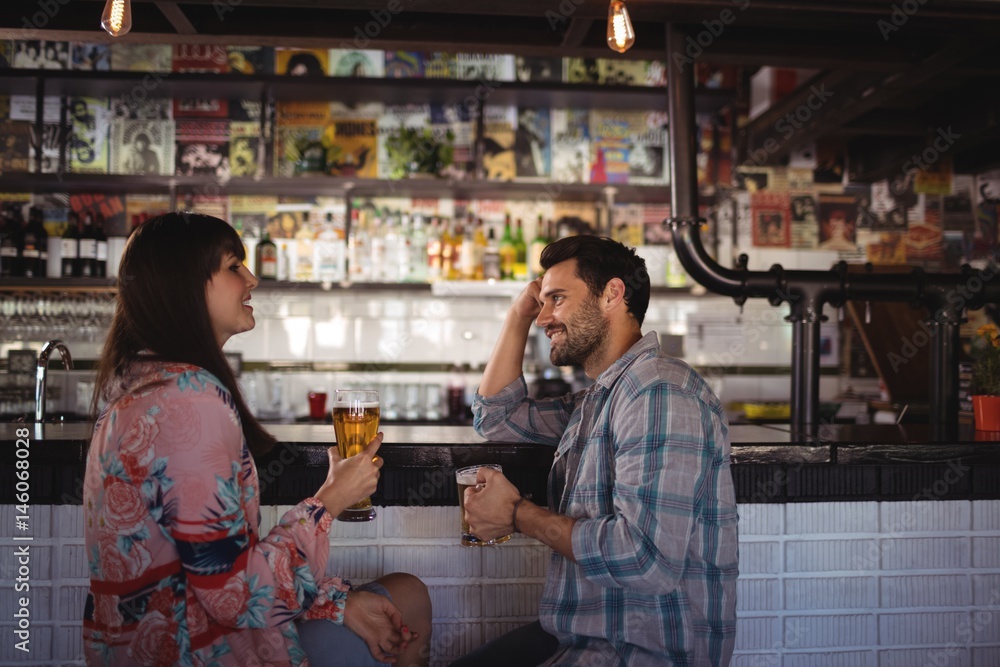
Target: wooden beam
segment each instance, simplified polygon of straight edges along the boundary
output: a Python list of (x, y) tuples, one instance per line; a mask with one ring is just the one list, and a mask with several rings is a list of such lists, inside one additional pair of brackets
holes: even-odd
[(897, 73), (864, 72), (850, 73), (839, 71), (825, 73), (804, 84), (794, 93), (779, 101), (748, 125), (748, 156), (753, 164), (760, 166), (778, 164), (792, 149), (823, 136), (883, 104), (907, 90), (948, 69), (982, 47), (972, 42), (961, 42), (948, 45), (920, 63)]
[(157, 7), (163, 14), (179, 34), (186, 35), (192, 35), (197, 34), (197, 30), (184, 13), (182, 9), (175, 3), (160, 1), (155, 3)]
[(590, 31), (595, 20), (591, 19), (574, 16), (570, 21), (562, 40), (562, 46), (568, 48), (579, 48)]

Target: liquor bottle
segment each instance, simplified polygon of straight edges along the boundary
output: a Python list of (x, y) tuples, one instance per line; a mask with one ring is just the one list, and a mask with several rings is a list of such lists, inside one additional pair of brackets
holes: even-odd
[(482, 218), (478, 218), (476, 222), (474, 237), (474, 257), (475, 269), (474, 280), (482, 280), (485, 278), (484, 271), (484, 261), (487, 242), (484, 230), (484, 224)]
[(365, 218), (361, 217), (361, 211), (354, 209), (352, 211), (350, 227), (348, 234), (347, 265), (349, 280), (353, 282), (365, 282), (370, 280), (371, 257), (370, 252), (370, 240)]
[(524, 236), (522, 219), (518, 218), (516, 222), (516, 229), (513, 241), (516, 255), (513, 271), (513, 278), (517, 280), (526, 280), (528, 276), (527, 251), (527, 247)]
[(64, 277), (72, 277), (76, 276), (78, 252), (79, 215), (75, 211), (71, 211), (68, 215), (68, 224), (62, 235), (61, 252), (60, 251), (61, 263), (61, 275)]
[(426, 245), (427, 269), (427, 279), (429, 283), (442, 279), (442, 240), (441, 236), (442, 232), (441, 227), (437, 218), (431, 218)]
[(491, 227), (488, 231), (488, 235), (484, 252), (483, 263), (483, 278), (486, 280), (500, 280), (502, 276), (501, 269), (501, 262), (499, 248), (496, 241), (494, 228)]
[(533, 279), (539, 276), (543, 273), (543, 269), (541, 265), (541, 253), (550, 241), (547, 235), (547, 226), (543, 220), (543, 216), (539, 213), (536, 231), (536, 235), (529, 247), (529, 278)]
[(410, 238), (410, 278), (411, 282), (424, 283), (428, 281), (428, 242), (427, 223), (422, 215), (416, 213), (412, 219)]
[(315, 256), (314, 262), (320, 281), (325, 283), (340, 282), (346, 278), (346, 262), (347, 248), (342, 230), (335, 223), (331, 213), (328, 213), (325, 222), (321, 227), (315, 242), (314, 250)]
[(33, 206), (29, 210), (28, 224), (24, 227), (23, 239), (22, 262), (23, 273), (24, 277), (44, 277), (46, 273), (48, 236), (42, 221), (42, 209)]
[(501, 271), (501, 277), (506, 280), (513, 279), (514, 275), (514, 268), (517, 258), (517, 252), (513, 239), (510, 221), (510, 215), (507, 214), (505, 221), (503, 234), (500, 241), (499, 248)]
[(94, 229), (94, 220), (93, 213), (89, 210), (85, 213), (83, 226), (78, 229), (78, 243), (77, 270), (74, 275), (86, 278), (95, 277), (97, 269), (97, 241)]
[[(315, 241), (318, 235), (317, 226), (313, 220), (313, 216), (309, 214), (294, 235), (296, 248), (295, 265), (289, 269), (289, 279), (298, 282), (308, 282), (316, 280), (318, 272), (315, 265)], [(327, 212), (326, 216), (328, 221), (332, 219), (332, 213)]]
[(457, 280), (461, 279), (461, 248), (464, 237), (464, 229), (460, 221), (455, 220), (453, 229), (450, 235), (450, 239), (452, 246), (452, 251), (451, 255), (452, 259), (451, 269), (449, 275), (449, 280)]
[(397, 266), (398, 273), (397, 280), (401, 282), (412, 282), (412, 277), (413, 267), (411, 263), (412, 235), (412, 221), (410, 215), (406, 213), (402, 213), (396, 217), (398, 221), (395, 254), (393, 261)]
[(0, 214), (0, 276), (14, 276), (21, 275), (22, 229), (15, 219), (14, 212), (15, 205), (4, 206)]
[(103, 215), (99, 211), (95, 219), (94, 236), (96, 243), (96, 249), (95, 276), (103, 278), (107, 276), (108, 250), (108, 241), (105, 232), (105, 220)]
[(257, 272), (257, 277), (262, 280), (276, 280), (278, 272), (278, 261), (277, 246), (270, 238), (268, 231), (265, 229), (262, 237), (256, 247), (255, 255)]
[(370, 217), (370, 222), (367, 226), (369, 230), (370, 264), (370, 274), (369, 279), (374, 282), (384, 282), (386, 274), (386, 221), (380, 212), (376, 211)]
[(452, 220), (442, 221), (442, 228), (440, 237), (441, 251), (441, 280), (451, 280), (455, 279), (457, 263), (457, 258), (454, 253), (455, 247), (453, 243), (451, 230)]
[(476, 267), (474, 231), (471, 226), (466, 226), (464, 230), (459, 232), (462, 238), (460, 249), (459, 261), (460, 267), (460, 275), (463, 280), (471, 280), (475, 279)]

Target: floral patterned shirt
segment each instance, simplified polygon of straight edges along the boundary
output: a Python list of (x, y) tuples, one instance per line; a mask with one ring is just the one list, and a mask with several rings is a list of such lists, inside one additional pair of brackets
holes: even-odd
[(98, 420), (87, 459), (84, 493), (85, 538), (91, 583), (84, 614), (84, 647), (88, 664), (129, 665), (307, 665), (293, 618), (325, 618), (342, 623), (348, 582), (326, 576), (331, 518), (320, 501), (311, 497), (289, 510), (269, 534), (261, 538), (258, 478), (231, 394), (213, 374), (194, 366), (150, 360), (137, 362), (116, 389)]

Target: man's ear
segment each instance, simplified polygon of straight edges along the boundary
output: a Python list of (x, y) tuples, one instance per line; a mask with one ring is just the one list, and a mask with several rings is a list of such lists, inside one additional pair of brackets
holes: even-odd
[(625, 292), (625, 286), (623, 281), (619, 278), (612, 278), (606, 285), (601, 300), (601, 304), (606, 312), (611, 310), (624, 300)]

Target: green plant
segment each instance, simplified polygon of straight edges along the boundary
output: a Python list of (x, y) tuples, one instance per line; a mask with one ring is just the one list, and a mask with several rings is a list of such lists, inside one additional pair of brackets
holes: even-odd
[(1000, 396), (1000, 331), (996, 325), (988, 324), (977, 328), (977, 339), (973, 341), (973, 354), (975, 361), (973, 365), (972, 384), (972, 393), (976, 395), (983, 395)]
[(394, 179), (404, 178), (412, 174), (425, 174), (440, 175), (442, 170), (452, 164), (454, 157), (454, 133), (449, 129), (440, 142), (430, 128), (410, 128), (401, 126), (398, 130), (392, 132), (386, 139), (386, 149), (391, 168), (390, 177)]

